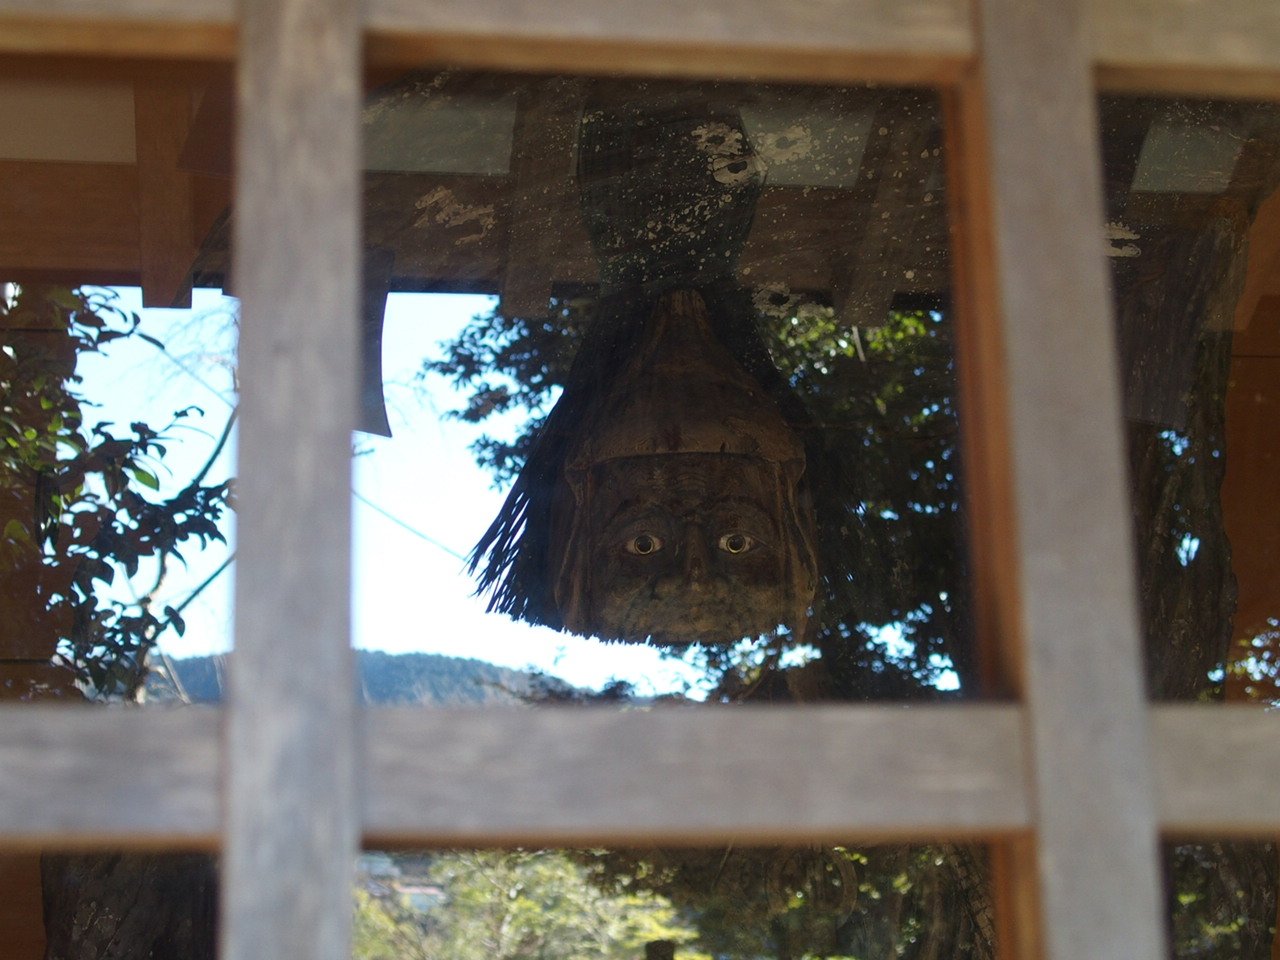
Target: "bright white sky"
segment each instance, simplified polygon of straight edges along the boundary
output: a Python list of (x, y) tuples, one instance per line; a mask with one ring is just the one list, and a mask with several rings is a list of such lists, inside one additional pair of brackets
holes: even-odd
[[(642, 693), (676, 690), (699, 679), (696, 671), (648, 646), (608, 644), (521, 624), (486, 612), (458, 556), (467, 554), (494, 516), (503, 499), (466, 448), (483, 430), (438, 416), (462, 402), (443, 378), (431, 378), (426, 399), (414, 394), (409, 385), (423, 358), (440, 355), (439, 342), (452, 338), (471, 317), (488, 310), (492, 301), (479, 296), (394, 294), (389, 298), (384, 331), (384, 372), (393, 438), (357, 435), (358, 455), (353, 466), (353, 489), (361, 496), (354, 503), (354, 644), (359, 647), (394, 652), (425, 651), (480, 659), (511, 667), (541, 669), (577, 685), (599, 687), (613, 678), (631, 680)], [(204, 418), (191, 418), (173, 435), (185, 440), (170, 446), (166, 483), (177, 489), (201, 467), (234, 402), (228, 362), (231, 340), (225, 319), (235, 304), (212, 291), (196, 290), (191, 311), (141, 310), (137, 290), (121, 290), (121, 307), (142, 314), (142, 330), (166, 343), (168, 356), (137, 340), (112, 342), (105, 357), (84, 357), (78, 370), (85, 378), (84, 393), (102, 403), (101, 417), (123, 425), (139, 418), (153, 425), (165, 423), (173, 411), (194, 404), (204, 409)], [(183, 614), (189, 625), (185, 637), (166, 634), (161, 647), (176, 657), (222, 651), (230, 645), (231, 576), (223, 574)], [(189, 565), (168, 577), (160, 602), (175, 605), (214, 569), (225, 553), (214, 549), (202, 556), (194, 549), (184, 552)], [(230, 451), (208, 480), (233, 475)]]

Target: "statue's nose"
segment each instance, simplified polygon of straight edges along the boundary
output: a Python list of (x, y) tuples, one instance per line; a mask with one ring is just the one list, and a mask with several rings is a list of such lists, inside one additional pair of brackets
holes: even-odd
[(686, 522), (683, 541), (685, 550), (684, 565), (685, 580), (691, 584), (705, 584), (710, 577), (710, 555), (706, 532), (702, 524), (695, 522)]

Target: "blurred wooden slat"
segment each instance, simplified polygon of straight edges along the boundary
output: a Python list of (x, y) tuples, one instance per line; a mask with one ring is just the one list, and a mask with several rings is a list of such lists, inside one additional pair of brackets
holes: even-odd
[(228, 59), (236, 55), (237, 15), (235, 0), (0, 0), (0, 52), (23, 54), (81, 55), (105, 57), (156, 57), (168, 59)]
[[(958, 0), (853, 0), (838, 7), (816, 0), (781, 5), (765, 0), (693, 5), (667, 0), (642, 5), (581, 0), (487, 0), (462, 4), (439, 0), (372, 0), (368, 7), (369, 53), (376, 60), (417, 65), (428, 63), (520, 69), (681, 73), (825, 80), (878, 79), (887, 82), (951, 82), (976, 49), (967, 4)], [(1280, 92), (1280, 23), (1271, 0), (1236, 0), (1224, 5), (1195, 0), (1091, 0), (1094, 23), (1089, 50), (1102, 84), (1109, 89), (1166, 90), (1190, 94), (1274, 97)], [(0, 0), (0, 50), (11, 52), (225, 59), (234, 55), (237, 25), (235, 0)]]
[(1091, 0), (1092, 37), (1091, 49), (1100, 82), (1107, 88), (1232, 97), (1280, 97), (1280, 14), (1273, 0), (1232, 0), (1223, 4), (1198, 0)]
[(252, 0), (243, 4), (233, 262), (241, 309), (240, 376), (242, 390), (237, 498), (236, 650), (231, 662), (224, 748), (225, 838), (220, 956), (227, 960), (348, 960), (351, 886), (359, 835), (355, 660), (349, 646), (350, 440), (355, 421), (360, 291), (360, 79), (358, 5), (352, 0)]
[(61, 846), (65, 848), (125, 845), (207, 847), (215, 844), (218, 832), (218, 753), (219, 711), (206, 708), (174, 710), (109, 709), (82, 705), (50, 706), (20, 705), (0, 709), (0, 838), (6, 847)]
[[(1029, 5), (1020, 0), (985, 0), (979, 5), (982, 105), (965, 116), (985, 125), (986, 209), (972, 212), (990, 219), (993, 289), (1002, 330), (1013, 482), (1013, 534), (1020, 598), (1016, 687), (1026, 704), (1035, 838), (1006, 850), (1004, 889), (1022, 891), (1002, 949), (1007, 957), (1053, 960), (1153, 960), (1165, 956), (1152, 780), (1149, 770), (1131, 531), (1110, 298), (1103, 250), (1100, 151), (1084, 0)], [(1028, 890), (1040, 908), (1028, 910)]]
[[(367, 710), (361, 722), (367, 773), (363, 790), (364, 836), (417, 843), (602, 841), (620, 835), (709, 840), (748, 832), (796, 841), (817, 837), (990, 835), (1026, 832), (1030, 821), (1018, 707), (992, 706), (673, 709), (626, 713), (589, 710)], [(218, 838), (218, 735), (223, 716), (211, 707), (136, 710), (25, 705), (0, 708), (0, 842), (12, 849), (50, 842), (63, 847), (149, 845), (212, 847)], [(1172, 705), (1153, 708), (1151, 731), (1160, 823), (1164, 831), (1205, 837), (1280, 833), (1280, 714), (1254, 706)]]
[(729, 0), (693, 5), (676, 0), (650, 0), (644, 4), (605, 3), (594, 0), (480, 0), (463, 4), (442, 0), (374, 0), (368, 5), (369, 55), (376, 62), (454, 64), (523, 70), (676, 74), (707, 76), (921, 83), (946, 82), (972, 53), (968, 5), (961, 0), (803, 0), (781, 4), (765, 0)]
[(1166, 832), (1213, 838), (1229, 836), (1275, 836), (1280, 819), (1280, 714), (1257, 706), (1157, 706), (1152, 712), (1152, 734), (1158, 746), (1155, 765), (1159, 786), (1159, 819)]
[(996, 706), (913, 708), (831, 706), (806, 708), (656, 708), (647, 713), (568, 710), (462, 712), (373, 709), (366, 724), (368, 780), (365, 832), (375, 840), (455, 844), (519, 842), (533, 837), (540, 843), (664, 842), (668, 843), (759, 842), (798, 843), (858, 838), (959, 836), (1025, 829), (1028, 825), (1017, 708)]

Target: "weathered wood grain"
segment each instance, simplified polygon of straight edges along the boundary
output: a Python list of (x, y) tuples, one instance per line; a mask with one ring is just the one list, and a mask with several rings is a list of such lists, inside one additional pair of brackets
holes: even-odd
[(900, 82), (939, 82), (955, 75), (956, 66), (973, 54), (968, 9), (964, 0), (797, 0), (782, 5), (763, 0), (726, 0), (712, 4), (689, 4), (674, 0), (655, 0), (641, 4), (610, 3), (597, 0), (485, 0), (461, 5), (444, 0), (373, 0), (368, 7), (371, 58), (382, 61), (453, 63), (519, 69), (764, 77), (822, 80), (875, 79)]
[[(992, 705), (913, 708), (845, 707), (673, 709), (649, 712), (371, 709), (359, 721), (367, 771), (361, 791), (366, 841), (543, 843), (647, 837), (703, 842), (749, 832), (777, 839), (1026, 834), (1031, 818), (1020, 707)], [(224, 715), (216, 708), (146, 709), (14, 705), (0, 711), (0, 842), (7, 847), (214, 846), (220, 833), (218, 741)], [(1252, 706), (1169, 705), (1153, 708), (1151, 732), (1160, 824), (1165, 832), (1206, 837), (1280, 833), (1280, 713)], [(671, 772), (650, 783), (649, 770)]]
[(1152, 736), (1157, 746), (1154, 765), (1159, 789), (1159, 821), (1166, 832), (1204, 837), (1245, 836), (1275, 836), (1280, 815), (1280, 714), (1255, 705), (1199, 705), (1195, 706), (1158, 706), (1152, 710)]
[(1086, 16), (1083, 1), (1031, 5), (1018, 0), (985, 0), (979, 5), (983, 100), (995, 288), (1004, 343), (1018, 583), (1021, 589), (1021, 692), (1026, 705), (1036, 843), (1010, 850), (1013, 886), (1039, 892), (1039, 923), (1024, 911), (1008, 945), (1010, 956), (1151, 960), (1164, 956), (1152, 779), (1149, 773), (1132, 544), (1109, 294), (1103, 252), (1099, 133), (1095, 113)]
[(519, 842), (533, 836), (543, 843), (664, 842), (698, 844), (730, 841), (795, 843), (853, 838), (965, 836), (1025, 829), (1028, 824), (1017, 709), (1005, 706), (898, 709), (834, 706), (805, 708), (661, 708), (650, 711), (549, 710), (472, 712), (372, 710), (366, 721), (367, 788), (365, 830), (371, 838), (447, 844)]
[(49, 0), (0, 0), (0, 51), (19, 54), (84, 55), (99, 57), (162, 57), (167, 59), (210, 58), (225, 59), (235, 55), (237, 28), (236, 0)]
[(1280, 97), (1280, 13), (1270, 0), (1234, 0), (1228, 4), (1192, 0), (1091, 0), (1091, 47), (1100, 82), (1107, 88), (1222, 96)]
[(243, 5), (233, 263), (241, 309), (241, 411), (238, 494), (236, 650), (230, 669), (225, 748), (226, 807), (221, 955), (226, 960), (345, 960), (349, 956), (350, 892), (358, 835), (355, 678), (349, 641), (350, 437), (355, 422), (360, 286), (359, 20), (354, 0), (253, 0)]
[(169, 710), (110, 709), (80, 705), (41, 706), (15, 705), (0, 709), (0, 840), (7, 847), (62, 847), (66, 849), (123, 845), (211, 847), (218, 837), (219, 710), (208, 708)]
[[(581, 0), (490, 0), (460, 5), (441, 0), (372, 0), (368, 10), (371, 58), (390, 63), (431, 63), (516, 69), (652, 72), (822, 80), (878, 79), (886, 82), (951, 83), (976, 50), (967, 4), (961, 0), (850, 0), (815, 0), (783, 4), (759, 0), (693, 5), (667, 0), (641, 5)], [(1227, 96), (1273, 97), (1280, 94), (1280, 26), (1271, 0), (1237, 0), (1225, 5), (1196, 0), (1091, 0), (1094, 23), (1089, 49), (1105, 88)], [(28, 53), (227, 58), (234, 55), (237, 11), (233, 0), (0, 0), (0, 50)]]

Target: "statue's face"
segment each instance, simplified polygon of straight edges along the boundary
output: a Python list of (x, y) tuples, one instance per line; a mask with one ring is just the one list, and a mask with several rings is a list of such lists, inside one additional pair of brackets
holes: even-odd
[(813, 594), (812, 563), (795, 523), (794, 482), (786, 466), (754, 457), (725, 454), (692, 453), (620, 458), (593, 465), (586, 480), (582, 505), (586, 524), (569, 562), (568, 588), (560, 599), (567, 627), (609, 639), (680, 644), (697, 641), (722, 642), (765, 632), (803, 616)]
[(817, 583), (811, 518), (797, 496), (804, 469), (803, 449), (771, 401), (709, 332), (703, 300), (690, 290), (666, 296), (654, 315), (652, 335), (601, 403), (594, 427), (569, 460), (563, 480), (567, 491), (551, 558), (556, 570), (556, 603), (568, 629), (606, 639), (665, 643), (728, 642), (786, 626), (801, 627)]

